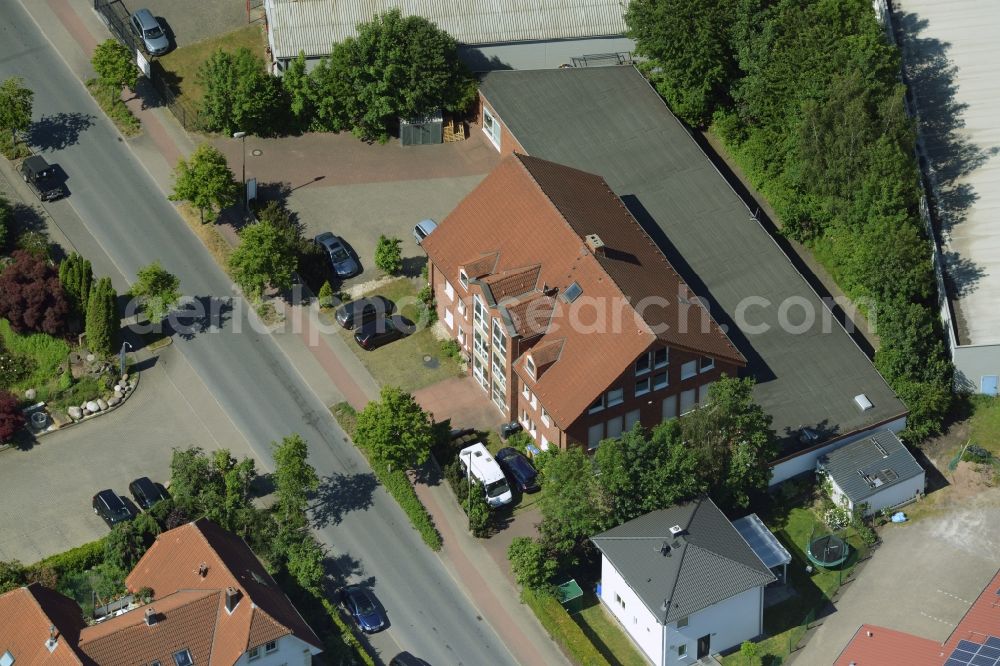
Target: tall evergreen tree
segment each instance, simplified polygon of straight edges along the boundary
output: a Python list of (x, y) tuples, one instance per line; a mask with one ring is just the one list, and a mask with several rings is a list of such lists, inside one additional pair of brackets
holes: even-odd
[(73, 252), (60, 263), (59, 276), (65, 294), (70, 301), (70, 305), (81, 319), (85, 319), (94, 277), (90, 262), (77, 253)]
[(91, 290), (87, 311), (85, 329), (88, 347), (93, 353), (107, 355), (113, 353), (120, 322), (117, 307), (117, 295), (111, 284), (110, 278), (100, 278)]

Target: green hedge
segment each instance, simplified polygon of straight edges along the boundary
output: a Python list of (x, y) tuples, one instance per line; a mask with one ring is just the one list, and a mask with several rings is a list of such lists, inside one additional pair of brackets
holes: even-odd
[(522, 601), (532, 610), (551, 637), (575, 662), (584, 666), (610, 666), (608, 661), (597, 649), (580, 627), (569, 615), (555, 597), (526, 588), (522, 592)]
[[(373, 459), (363, 447), (357, 446), (367, 459), (379, 481), (398, 503), (426, 544), (433, 550), (438, 551), (442, 546), (442, 539), (429, 513), (418, 497), (405, 471), (401, 470), (389, 470), (387, 466)], [(356, 411), (348, 403), (338, 403), (331, 408), (331, 412), (349, 436), (353, 438), (354, 426), (356, 422)]]
[(33, 565), (35, 568), (46, 567), (53, 569), (59, 577), (88, 570), (104, 561), (105, 540), (103, 538), (46, 558)]

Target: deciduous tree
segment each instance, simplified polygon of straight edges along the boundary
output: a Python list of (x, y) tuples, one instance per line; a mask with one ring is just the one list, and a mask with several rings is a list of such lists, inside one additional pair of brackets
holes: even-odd
[(181, 158), (175, 170), (175, 184), (170, 199), (176, 201), (187, 201), (199, 210), (203, 223), (205, 213), (235, 205), (240, 191), (240, 185), (236, 182), (223, 154), (208, 144), (200, 144), (187, 160)]
[(280, 443), (272, 442), (275, 470), (273, 477), (277, 499), (275, 507), (280, 525), (291, 527), (305, 527), (309, 495), (319, 489), (319, 479), (314, 468), (308, 462), (308, 445), (300, 435), (293, 434), (284, 438)]
[(201, 108), (201, 118), (206, 129), (231, 134), (238, 131), (264, 136), (271, 135), (283, 120), (281, 111), (287, 104), (282, 86), (279, 80), (268, 73), (263, 60), (244, 47), (232, 53), (218, 49), (200, 66), (196, 77), (205, 90)]
[(27, 130), (31, 123), (33, 98), (33, 91), (23, 85), (23, 79), (14, 75), (0, 83), (0, 131), (11, 131), (12, 143), (17, 144), (17, 132)]
[(91, 61), (98, 78), (103, 85), (120, 90), (124, 88), (134, 89), (139, 73), (134, 54), (123, 44), (115, 39), (107, 39), (99, 44), (95, 49)]
[(523, 587), (536, 590), (542, 589), (549, 585), (558, 567), (558, 562), (547, 554), (540, 541), (527, 537), (515, 537), (508, 548), (507, 555), (516, 582)]
[(378, 400), (369, 402), (363, 411), (358, 414), (355, 432), (355, 441), (379, 460), (393, 467), (408, 467), (423, 464), (428, 458), (434, 439), (433, 425), (430, 416), (417, 404), (412, 395), (392, 386), (383, 386)]
[(291, 288), (293, 275), (298, 265), (297, 247), (293, 243), (286, 230), (267, 220), (262, 220), (243, 229), (240, 235), (241, 244), (230, 256), (229, 267), (235, 281), (250, 298), (259, 298), (268, 286), (284, 289)]
[(547, 551), (567, 562), (575, 562), (587, 538), (602, 531), (613, 524), (613, 512), (609, 501), (595, 476), (591, 458), (577, 446), (554, 456), (545, 465), (543, 488), (539, 504), (543, 519), (540, 525), (542, 542)]
[(13, 261), (0, 274), (0, 317), (7, 319), (13, 330), (19, 333), (42, 332), (52, 335), (62, 335), (65, 331), (70, 308), (58, 276), (57, 270), (46, 261), (23, 250), (13, 252)]
[(156, 323), (162, 320), (180, 301), (179, 280), (176, 276), (165, 270), (159, 262), (156, 261), (138, 271), (136, 281), (132, 286), (129, 293), (139, 301), (150, 322)]
[(357, 26), (357, 35), (334, 45), (331, 55), (315, 73), (318, 114), (331, 129), (350, 128), (361, 138), (385, 141), (388, 137), (388, 129), (397, 119), (422, 116), (441, 108), (451, 111), (464, 111), (475, 99), (475, 86), (469, 72), (458, 57), (457, 42), (448, 34), (426, 19), (415, 15), (403, 16), (400, 10), (394, 9)]

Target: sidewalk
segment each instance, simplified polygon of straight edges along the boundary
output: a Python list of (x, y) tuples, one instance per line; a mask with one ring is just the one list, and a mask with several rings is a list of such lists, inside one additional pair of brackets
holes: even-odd
[[(531, 613), (518, 599), (518, 593), (500, 564), (465, 530), (465, 516), (443, 484), (432, 485), (418, 484), (416, 489), (445, 539), (439, 557), (516, 659), (524, 665), (569, 663)], [(330, 155), (318, 166), (345, 179), (378, 172), (380, 181), (418, 177), (445, 177), (481, 168), (485, 174), (496, 158), (479, 140), (470, 140), (438, 152), (417, 149), (401, 151), (394, 145), (368, 146), (345, 136), (302, 137), (264, 143), (267, 152), (262, 163), (275, 171), (257, 173), (262, 181), (268, 176), (284, 181), (305, 178), (316, 180), (311, 156)], [(286, 321), (298, 324), (274, 336), (287, 358), (314, 392), (328, 405), (345, 399), (359, 410), (378, 393), (378, 385), (349, 348), (301, 306), (285, 306)], [(88, 57), (95, 45), (109, 35), (87, 0), (47, 0), (39, 3), (22, 1), (23, 5), (77, 76), (83, 79), (92, 76)], [(167, 195), (171, 190), (172, 170), (177, 158), (190, 153), (195, 144), (165, 107), (145, 107), (138, 98), (128, 103), (143, 125), (143, 134), (126, 141), (137, 159)], [(219, 140), (217, 144), (227, 152), (239, 149), (234, 141)], [(378, 160), (390, 160), (388, 168)], [(303, 152), (312, 154), (303, 160)]]

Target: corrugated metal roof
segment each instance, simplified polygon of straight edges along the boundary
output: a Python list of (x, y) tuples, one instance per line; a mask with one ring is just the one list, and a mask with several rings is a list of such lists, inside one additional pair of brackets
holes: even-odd
[[(592, 541), (661, 623), (669, 623), (756, 587), (765, 586), (776, 579), (735, 528), (711, 500), (704, 498), (647, 514), (593, 537)], [(681, 536), (672, 536), (670, 528), (676, 525), (684, 529)]]
[(909, 480), (924, 473), (923, 469), (894, 433), (886, 430), (835, 450), (822, 457), (819, 462), (845, 494), (854, 502), (860, 502), (892, 485)]
[(328, 55), (332, 44), (355, 34), (357, 23), (370, 21), (374, 15), (398, 8), (406, 15), (419, 15), (431, 20), (462, 44), (477, 45), (623, 35), (626, 29), (623, 15), (629, 0), (467, 0), (462, 3), (432, 0), (265, 0), (275, 58), (293, 58), (302, 50), (308, 56)]

